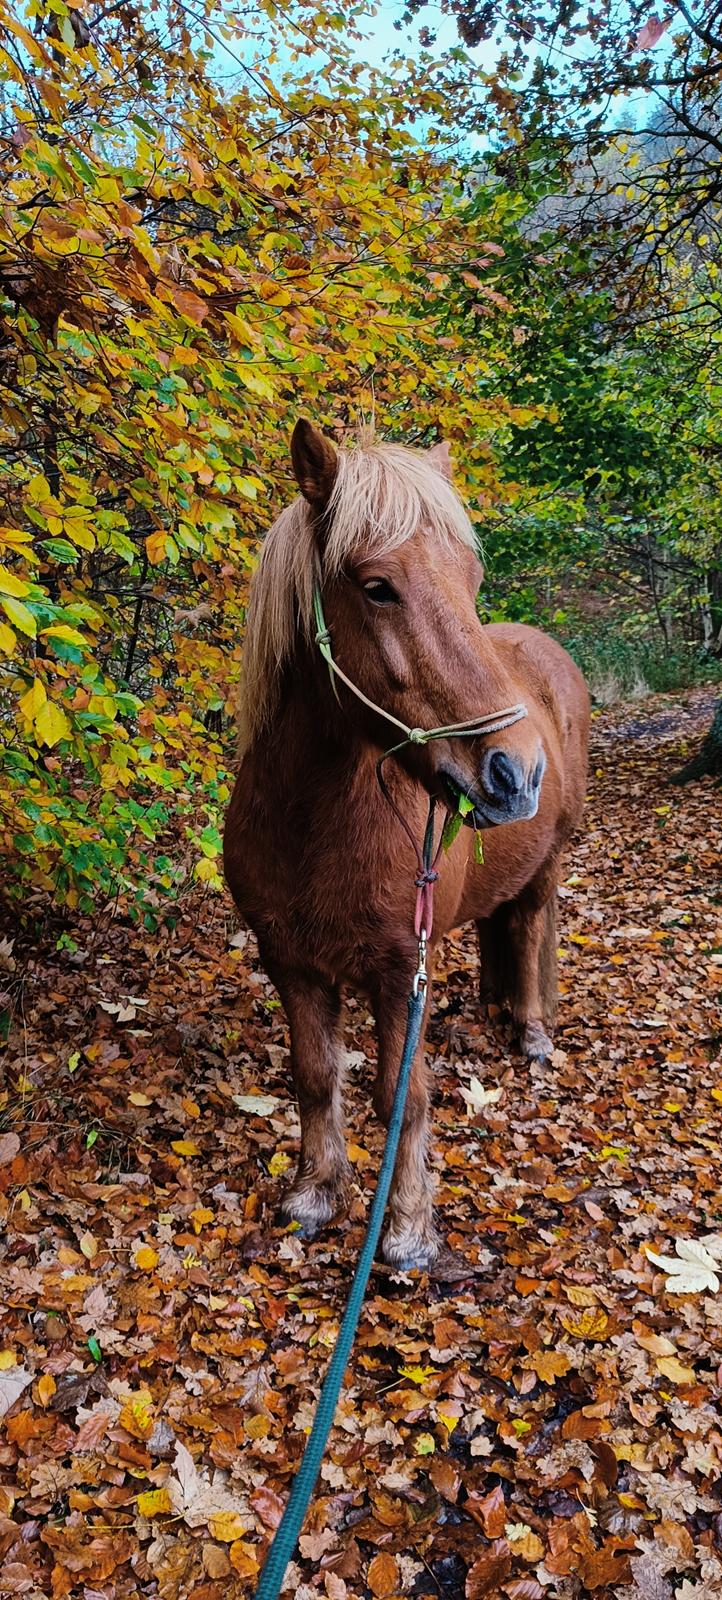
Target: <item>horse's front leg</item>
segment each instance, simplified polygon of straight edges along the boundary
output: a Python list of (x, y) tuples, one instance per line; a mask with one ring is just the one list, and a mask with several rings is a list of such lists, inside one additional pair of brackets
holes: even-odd
[[(388, 1264), (403, 1268), (426, 1268), (433, 1262), (439, 1252), (439, 1239), (435, 1228), (433, 1206), (434, 1188), (428, 1161), (429, 1127), (429, 1087), (424, 1055), (425, 1022), (412, 1066), (395, 1170), (389, 1201), (389, 1215), (382, 1243), (382, 1253)], [(383, 1123), (388, 1127), (403, 1048), (407, 1021), (407, 1008), (412, 970), (404, 972), (401, 979), (386, 976), (378, 981), (371, 995), (378, 1033), (378, 1066), (373, 1106)]]
[(290, 1024), (292, 1072), (301, 1121), (301, 1152), (295, 1179), (282, 1204), (283, 1216), (299, 1223), (305, 1237), (311, 1238), (342, 1206), (350, 1172), (346, 1154), (343, 1126), (343, 1070), (339, 1036), (340, 998), (338, 988), (320, 979), (312, 980), (295, 973), (275, 977)]

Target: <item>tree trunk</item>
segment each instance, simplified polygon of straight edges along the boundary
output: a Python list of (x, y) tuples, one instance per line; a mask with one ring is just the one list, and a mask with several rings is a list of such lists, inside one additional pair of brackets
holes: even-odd
[(705, 737), (698, 753), (685, 766), (672, 776), (671, 781), (677, 784), (683, 784), (703, 776), (722, 777), (722, 698), (716, 704), (712, 724)]

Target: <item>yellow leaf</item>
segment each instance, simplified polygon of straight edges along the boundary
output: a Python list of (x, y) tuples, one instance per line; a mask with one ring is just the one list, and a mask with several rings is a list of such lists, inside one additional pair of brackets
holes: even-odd
[(20, 699), (19, 706), (22, 712), (31, 722), (35, 720), (47, 700), (47, 694), (44, 684), (39, 678), (35, 678), (31, 686)]
[(258, 1571), (258, 1562), (254, 1546), (240, 1539), (233, 1543), (229, 1552), (229, 1559), (234, 1570), (240, 1575), (246, 1577), (253, 1577)]
[(155, 1424), (155, 1419), (152, 1407), (152, 1397), (148, 1391), (142, 1391), (129, 1397), (125, 1402), (119, 1414), (118, 1421), (121, 1427), (134, 1438), (141, 1440), (147, 1439), (152, 1432)]
[(235, 374), (245, 386), (253, 393), (270, 401), (275, 400), (274, 391), (267, 377), (253, 368), (250, 363), (240, 362), (235, 366)]
[(50, 626), (41, 630), (43, 637), (57, 638), (81, 648), (88, 648), (87, 641), (78, 630), (64, 624)]
[(441, 1409), (438, 1409), (438, 1417), (444, 1425), (449, 1435), (453, 1432), (459, 1421), (458, 1417)]
[(712, 1097), (717, 1103), (722, 1103), (722, 1087), (715, 1087), (711, 1092)]
[(165, 1513), (170, 1513), (174, 1508), (167, 1488), (162, 1487), (157, 1489), (143, 1492), (137, 1496), (137, 1508), (141, 1515), (150, 1518)]
[(8, 656), (13, 654), (17, 641), (16, 635), (13, 631), (7, 624), (0, 622), (0, 653)]
[(172, 1150), (177, 1154), (184, 1157), (190, 1157), (200, 1155), (200, 1149), (193, 1140), (181, 1139), (172, 1141), (171, 1146)]
[(54, 1377), (50, 1374), (44, 1374), (38, 1379), (35, 1392), (40, 1403), (45, 1408), (56, 1392), (56, 1383)]
[(39, 742), (51, 747), (61, 740), (69, 737), (72, 731), (70, 722), (64, 712), (55, 704), (51, 701), (46, 701), (37, 715), (35, 721), (35, 731)]
[(656, 1366), (659, 1372), (673, 1383), (684, 1385), (696, 1383), (696, 1375), (693, 1368), (686, 1367), (674, 1356), (657, 1357)]
[(198, 1235), (204, 1226), (214, 1220), (215, 1213), (210, 1209), (203, 1207), (196, 1207), (190, 1214), (194, 1232)]
[(137, 1268), (143, 1271), (152, 1271), (156, 1266), (158, 1262), (158, 1253), (153, 1247), (142, 1245), (134, 1253), (134, 1262)]
[(626, 1161), (628, 1154), (628, 1148), (620, 1145), (604, 1145), (598, 1154), (597, 1159), (602, 1160), (606, 1160), (612, 1158), (622, 1161)]
[(96, 541), (93, 533), (86, 523), (76, 518), (68, 518), (63, 525), (63, 529), (68, 538), (76, 545), (82, 549), (89, 551), (94, 550)]
[(95, 1237), (89, 1231), (85, 1231), (80, 1239), (80, 1248), (83, 1255), (89, 1260), (94, 1259), (98, 1251), (98, 1243)]
[(211, 1535), (218, 1540), (227, 1543), (233, 1543), (248, 1531), (249, 1523), (236, 1511), (224, 1511), (210, 1515), (208, 1524)]
[(277, 1151), (269, 1161), (269, 1171), (271, 1176), (275, 1177), (279, 1176), (288, 1169), (291, 1164), (290, 1158), (285, 1152)]
[(37, 632), (36, 620), (34, 616), (22, 601), (10, 598), (3, 598), (1, 603), (8, 618), (21, 632), (30, 637), (35, 637)]
[(436, 1449), (436, 1443), (433, 1436), (429, 1433), (423, 1433), (416, 1438), (414, 1447), (417, 1454), (422, 1455), (426, 1455), (434, 1453)]
[(28, 594), (30, 586), (26, 581), (20, 579), (5, 567), (0, 565), (0, 592), (10, 596), (21, 598)]
[(435, 1371), (434, 1367), (423, 1367), (419, 1365), (411, 1368), (407, 1368), (403, 1367), (399, 1369), (400, 1375), (421, 1386), (429, 1377), (434, 1375)]
[(587, 1287), (572, 1285), (564, 1285), (564, 1293), (571, 1304), (577, 1307), (595, 1307), (598, 1303), (598, 1295), (594, 1290)]
[(605, 1311), (589, 1309), (576, 1318), (570, 1315), (561, 1317), (561, 1323), (564, 1329), (572, 1336), (580, 1339), (603, 1340), (609, 1336), (610, 1330), (610, 1321)]
[(6, 525), (0, 526), (0, 544), (12, 548), (32, 541), (32, 535), (29, 531), (13, 527)]
[(10, 1349), (4, 1349), (0, 1351), (0, 1371), (7, 1371), (14, 1367), (17, 1363), (16, 1353)]
[[(256, 1440), (267, 1437), (270, 1431), (270, 1419), (262, 1414), (258, 1414), (251, 1417), (244, 1425), (244, 1430), (247, 1437)], [(209, 1296), (209, 1300), (212, 1300), (213, 1296)]]
[(143, 1107), (149, 1107), (152, 1103), (151, 1098), (145, 1094), (139, 1091), (131, 1091), (128, 1096), (129, 1102), (136, 1106)]
[(165, 529), (158, 529), (146, 537), (146, 551), (150, 562), (154, 565), (159, 564), (166, 556), (167, 535)]

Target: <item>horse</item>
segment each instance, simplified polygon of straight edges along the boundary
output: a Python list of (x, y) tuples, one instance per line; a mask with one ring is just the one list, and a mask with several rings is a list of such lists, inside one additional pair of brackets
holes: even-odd
[[(454, 486), (447, 445), (422, 450), (370, 439), (342, 449), (303, 418), (292, 432), (291, 459), (300, 495), (284, 509), (266, 536), (248, 600), (241, 698), (241, 760), (224, 827), (224, 869), (235, 904), (257, 938), (261, 961), (279, 993), (289, 1021), (292, 1076), (301, 1120), (300, 1160), (281, 1213), (310, 1239), (342, 1210), (350, 1175), (344, 1139), (340, 1021), (342, 985), (368, 996), (376, 1025), (378, 1054), (373, 1104), (382, 1122), (388, 1124), (404, 1038), (407, 1002), (419, 954), (414, 927), (415, 865), (405, 827), (421, 839), (431, 796), (452, 813), (465, 810), (464, 825), (440, 862), (428, 967), (431, 982), (435, 952), (445, 933), (473, 919), (477, 923), (481, 958), (480, 1004), (509, 1005), (524, 1057), (544, 1061), (551, 1053), (557, 994), (556, 899), (562, 851), (581, 818), (586, 786), (589, 697), (582, 674), (560, 644), (529, 625), (480, 623), (475, 602), (483, 573), (472, 523)], [(430, 1268), (440, 1250), (429, 1161), (429, 1089), (422, 1034), (413, 1064), (381, 1251), (395, 1269)], [(389, 805), (377, 779), (377, 761), (396, 739), (388, 716), (415, 730), (470, 723), (518, 701), (518, 720), (494, 733), (405, 743), (384, 766)], [(330, 639), (338, 665), (360, 694), (330, 676), (318, 645)], [(325, 626), (319, 632), (315, 596), (321, 596)], [(474, 847), (482, 829), (483, 865)]]

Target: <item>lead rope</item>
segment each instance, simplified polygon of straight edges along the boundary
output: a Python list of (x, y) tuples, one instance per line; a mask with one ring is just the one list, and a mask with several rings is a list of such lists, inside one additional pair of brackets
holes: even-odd
[(407, 1004), (406, 1033), (380, 1170), (371, 1206), (365, 1237), (350, 1289), (348, 1300), (318, 1401), (311, 1431), (280, 1523), (271, 1543), (256, 1591), (256, 1600), (277, 1600), (289, 1561), (292, 1557), (318, 1477), (348, 1361), (350, 1357), (380, 1234), (396, 1161), (410, 1075), (422, 1028), (427, 988), (426, 952), (433, 908), (433, 885), (437, 875), (433, 865), (435, 801), (431, 801), (423, 851), (418, 852), (424, 875), (425, 913), (429, 920), (419, 930), (417, 966)]
[(311, 1431), (280, 1523), (273, 1538), (258, 1583), (255, 1600), (277, 1600), (315, 1487), (348, 1362), (350, 1357), (379, 1238), (394, 1171), (412, 1065), (421, 1034), (428, 984), (426, 957), (433, 916), (433, 896), (444, 835), (435, 849), (435, 801), (432, 797), (421, 849), (388, 788), (382, 772), (383, 762), (409, 744), (421, 745), (441, 737), (473, 737), (505, 729), (527, 715), (526, 707), (520, 704), (472, 721), (428, 730), (410, 727), (364, 695), (335, 662), (319, 589), (315, 584), (313, 599), (316, 628), (315, 642), (327, 664), (335, 694), (338, 677), (362, 703), (402, 732), (405, 738), (386, 752), (377, 764), (377, 778), (382, 791), (413, 847), (417, 859), (415, 925), (417, 943), (417, 964), (408, 998), (406, 1033), (381, 1165), (364, 1239), (337, 1338), (320, 1393)]

